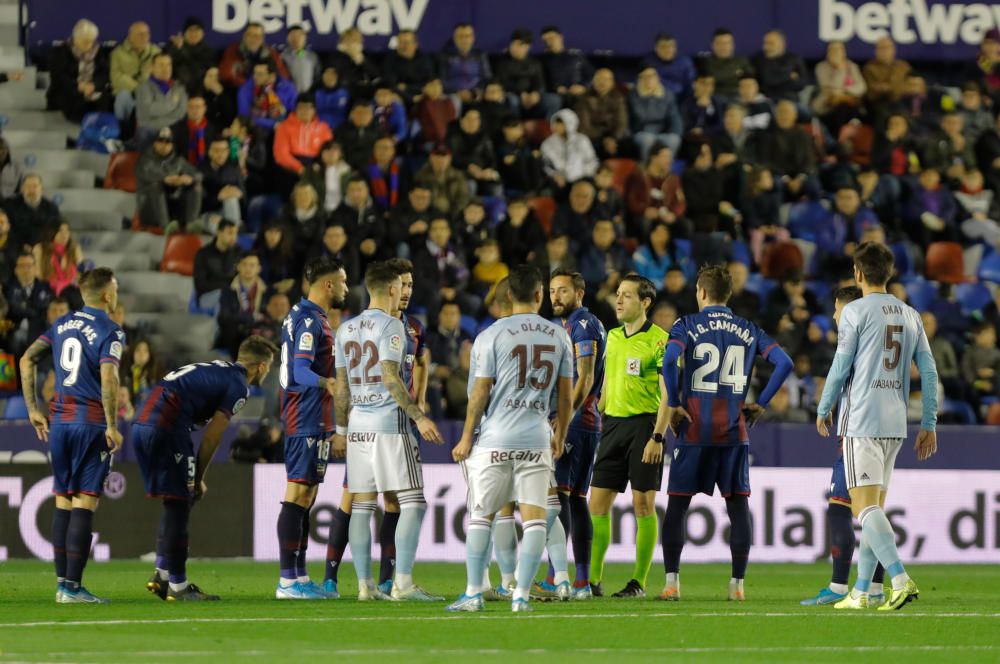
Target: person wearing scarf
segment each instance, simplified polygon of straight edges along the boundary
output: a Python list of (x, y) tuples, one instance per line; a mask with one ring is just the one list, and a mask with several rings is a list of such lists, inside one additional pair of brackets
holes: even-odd
[(154, 56), (150, 77), (136, 89), (136, 116), (140, 132), (150, 141), (160, 129), (167, 128), (182, 120), (187, 113), (188, 95), (183, 85), (172, 79), (172, 58), (163, 52)]
[(240, 89), (237, 96), (238, 114), (250, 116), (256, 126), (271, 130), (295, 107), (297, 92), (293, 83), (276, 75), (273, 62), (257, 63), (253, 71), (253, 78), (245, 83)]
[(373, 152), (374, 158), (368, 167), (368, 177), (371, 195), (376, 206), (381, 212), (386, 213), (395, 208), (399, 201), (401, 186), (399, 165), (395, 157), (395, 146), (391, 137), (385, 136), (376, 141)]
[(49, 108), (60, 110), (68, 120), (78, 123), (86, 113), (111, 109), (109, 54), (101, 49), (97, 26), (87, 19), (80, 19), (74, 27), (72, 35), (64, 44), (53, 47), (49, 58), (50, 84), (46, 94)]

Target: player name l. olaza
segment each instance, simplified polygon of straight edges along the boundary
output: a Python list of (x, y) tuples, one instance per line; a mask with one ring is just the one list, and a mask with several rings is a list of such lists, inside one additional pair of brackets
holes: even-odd
[(891, 379), (875, 378), (871, 384), (870, 389), (879, 389), (902, 390), (902, 381), (898, 379)]
[(708, 333), (710, 331), (724, 331), (737, 335), (746, 345), (752, 345), (754, 338), (750, 331), (737, 323), (726, 313), (710, 312), (708, 315), (710, 319), (707, 328), (700, 323), (695, 325), (695, 330), (688, 330), (689, 338), (696, 340), (700, 335)]
[(532, 463), (540, 462), (542, 458), (542, 451), (534, 450), (492, 450), (490, 457), (490, 464), (511, 461), (526, 461)]
[(545, 334), (551, 337), (555, 335), (555, 327), (544, 323), (524, 321), (520, 325), (520, 331), (506, 328), (507, 333), (512, 336), (516, 336), (522, 332), (537, 332)]
[(370, 442), (375, 442), (377, 434), (372, 432), (366, 432), (362, 433), (358, 432), (353, 432), (348, 434), (348, 442), (355, 442), (359, 443)]
[(58, 326), (57, 333), (61, 334), (66, 331), (71, 330), (80, 330), (81, 332), (89, 343), (93, 344), (97, 337), (97, 332), (88, 324), (81, 320), (71, 319)]

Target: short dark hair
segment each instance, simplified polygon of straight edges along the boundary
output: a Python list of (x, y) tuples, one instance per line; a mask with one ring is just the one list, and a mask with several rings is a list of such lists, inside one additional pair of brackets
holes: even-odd
[(733, 34), (731, 30), (725, 27), (720, 27), (713, 31), (713, 38), (721, 36), (732, 36)]
[(279, 349), (273, 342), (259, 335), (251, 335), (244, 340), (239, 346), (237, 356), (237, 360), (244, 359), (250, 362), (271, 362), (279, 353)]
[(874, 286), (882, 286), (888, 283), (894, 272), (894, 256), (891, 250), (884, 245), (873, 242), (864, 242), (856, 250), (853, 256), (854, 265), (862, 274), (866, 282)]
[(516, 266), (510, 271), (509, 278), (509, 283), (512, 299), (517, 302), (522, 303), (530, 303), (534, 301), (535, 294), (542, 286), (543, 281), (541, 272), (537, 267), (530, 265), (522, 264)]
[(270, 58), (266, 60), (254, 62), (253, 67), (254, 69), (258, 66), (266, 66), (268, 73), (276, 73), (277, 71), (275, 64)]
[(646, 308), (647, 314), (652, 306), (656, 296), (656, 287), (651, 280), (636, 273), (629, 273), (622, 278), (622, 283), (628, 282), (637, 284), (637, 293), (640, 300), (649, 299), (650, 303)]
[(344, 269), (343, 264), (338, 260), (331, 257), (321, 256), (312, 259), (306, 263), (304, 274), (307, 281), (311, 284), (324, 277)]
[(528, 28), (516, 28), (513, 32), (509, 41), (518, 41), (529, 44), (533, 41), (533, 33)]
[(69, 300), (65, 297), (60, 295), (52, 298), (49, 302), (49, 306), (56, 304), (60, 305), (64, 304), (68, 306), (70, 305)]
[(236, 227), (237, 225), (234, 221), (225, 218), (218, 222), (217, 228), (216, 235), (220, 234), (223, 231), (231, 227)]
[(845, 286), (837, 289), (834, 293), (835, 300), (846, 304), (861, 298), (863, 294), (860, 288), (856, 286)]
[(698, 272), (697, 285), (705, 290), (710, 301), (717, 303), (724, 303), (728, 301), (732, 293), (732, 278), (727, 266), (718, 264), (709, 264), (701, 267)]
[(561, 35), (562, 33), (559, 27), (554, 25), (546, 25), (541, 28), (540, 33), (541, 35), (545, 35), (545, 34), (554, 32)]
[(360, 183), (368, 186), (367, 180), (359, 175), (351, 175), (347, 180), (345, 185), (345, 189), (352, 184)]
[(372, 262), (367, 268), (365, 274), (365, 284), (367, 289), (371, 292), (383, 292), (394, 281), (399, 278), (399, 274), (394, 266), (390, 265), (388, 261)]
[(386, 262), (391, 268), (395, 270), (397, 274), (401, 276), (404, 274), (413, 274), (413, 263), (408, 259), (395, 257), (387, 260)]
[(492, 298), (487, 304), (491, 304), (499, 300), (501, 301), (510, 295), (510, 286), (509, 277), (505, 276), (495, 284), (492, 294)]
[(565, 277), (571, 280), (574, 290), (585, 290), (586, 286), (585, 280), (579, 272), (569, 269), (561, 268), (552, 272), (550, 276), (550, 281), (557, 277)]
[(669, 33), (662, 32), (655, 35), (654, 43), (658, 43), (662, 41), (676, 41), (676, 39), (673, 35)]
[(99, 296), (108, 287), (115, 277), (113, 270), (106, 267), (98, 267), (81, 274), (79, 281), (79, 287), (82, 293), (86, 295)]
[(155, 54), (150, 62), (154, 62), (157, 60), (166, 57), (172, 59), (172, 57), (170, 53), (162, 51)]

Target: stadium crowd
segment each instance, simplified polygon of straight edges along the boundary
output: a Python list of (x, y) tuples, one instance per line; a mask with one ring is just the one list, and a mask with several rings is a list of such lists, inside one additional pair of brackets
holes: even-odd
[[(231, 354), (249, 332), (278, 337), (282, 320), (300, 295), (303, 261), (322, 254), (343, 261), (352, 287), (346, 311), (355, 315), (365, 304), (360, 278), (369, 262), (399, 255), (414, 262), (413, 312), (426, 317), (432, 364), (429, 406), (436, 417), (462, 417), (472, 337), (495, 318), (490, 290), (517, 263), (581, 271), (587, 285), (586, 303), (608, 328), (616, 326), (612, 299), (622, 276), (635, 270), (659, 288), (652, 317), (663, 328), (697, 309), (692, 284), (698, 265), (728, 262), (734, 278), (733, 311), (764, 326), (796, 361), (793, 375), (771, 403), (775, 420), (810, 422), (835, 348), (831, 289), (852, 282), (851, 252), (863, 240), (889, 244), (898, 262), (892, 293), (921, 309), (947, 399), (969, 403), (979, 420), (1000, 391), (1000, 275), (1000, 113), (1000, 32), (987, 33), (972, 74), (931, 82), (898, 57), (888, 36), (878, 41), (868, 63), (853, 63), (835, 41), (813, 69), (787, 50), (781, 32), (767, 32), (760, 45), (737, 45), (728, 29), (717, 29), (707, 52), (689, 58), (673, 35), (659, 34), (647, 57), (619, 68), (598, 67), (565, 44), (558, 26), (515, 30), (504, 54), (479, 50), (472, 25), (455, 25), (452, 41), (434, 52), (404, 30), (387, 53), (368, 52), (358, 29), (343, 32), (333, 53), (316, 53), (302, 27), (289, 28), (285, 45), (268, 43), (263, 26), (250, 23), (240, 40), (219, 53), (204, 43), (204, 26), (193, 17), (161, 49), (140, 21), (113, 50), (103, 47), (96, 24), (81, 19), (69, 40), (51, 49), (49, 104), (74, 122), (95, 111), (115, 113), (128, 147), (141, 153), (135, 170), (141, 226), (169, 234), (209, 232), (213, 237), (195, 257), (194, 286), (200, 308), (219, 317), (218, 347)], [(22, 173), (0, 138), (0, 276), (4, 284), (0, 315), (5, 348), (17, 356), (59, 311), (78, 304), (75, 267), (85, 258), (38, 177)], [(136, 403), (170, 362), (139, 335), (130, 338), (122, 381)], [(993, 284), (965, 275), (992, 274)]]

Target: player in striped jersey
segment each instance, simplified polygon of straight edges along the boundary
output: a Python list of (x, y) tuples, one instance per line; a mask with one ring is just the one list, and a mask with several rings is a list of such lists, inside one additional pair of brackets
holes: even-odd
[[(207, 594), (187, 580), (188, 526), (192, 504), (206, 494), (205, 474), (231, 418), (241, 410), (249, 397), (249, 385), (261, 385), (279, 349), (264, 337), (252, 336), (241, 342), (235, 363), (220, 361), (187, 365), (167, 374), (151, 392), (130, 431), (131, 442), (136, 452), (147, 495), (162, 500), (164, 507), (157, 544), (156, 569), (146, 588), (165, 601), (194, 601), (219, 600), (219, 596)], [(204, 433), (196, 455), (191, 435), (192, 431), (204, 425)]]

